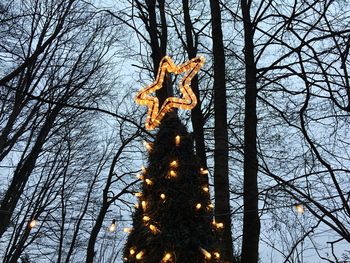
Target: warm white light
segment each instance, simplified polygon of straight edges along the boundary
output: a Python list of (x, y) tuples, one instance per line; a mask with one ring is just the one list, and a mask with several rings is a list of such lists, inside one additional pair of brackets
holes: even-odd
[(33, 220), (31, 220), (29, 224), (30, 228), (33, 228), (37, 226), (37, 222), (34, 218)]
[(170, 253), (166, 253), (163, 258), (163, 260), (162, 258), (163, 262), (167, 262), (167, 261), (171, 260), (172, 256)]
[(207, 186), (203, 186), (202, 189), (204, 192), (209, 192), (209, 188)]
[(295, 205), (296, 212), (297, 211), (299, 214), (303, 214), (304, 212), (304, 206), (302, 204), (299, 204)]
[(201, 168), (200, 167), (200, 171), (202, 175), (207, 175), (209, 173), (207, 169)]
[(211, 255), (208, 251), (200, 247), (200, 250), (205, 257), (205, 259), (210, 260), (212, 256)]
[(142, 201), (141, 203), (143, 210), (146, 210), (147, 206), (147, 202), (146, 201)]
[(142, 197), (142, 193), (140, 192), (138, 192), (134, 194), (136, 197)]
[(134, 248), (130, 248), (129, 253), (131, 254), (129, 255), (134, 255), (136, 252)]
[[(146, 119), (146, 129), (152, 130), (159, 125), (165, 114), (175, 108), (187, 110), (193, 109), (197, 103), (197, 99), (190, 86), (191, 80), (198, 72), (204, 64), (205, 60), (202, 56), (194, 58), (181, 65), (176, 66), (170, 57), (165, 56), (160, 63), (156, 79), (152, 84), (143, 89), (137, 94), (135, 99), (138, 104), (148, 106), (148, 111)], [(179, 83), (180, 89), (182, 96), (181, 98), (170, 97), (166, 99), (159, 110), (159, 99), (155, 96), (149, 95), (162, 88), (166, 72), (170, 73), (179, 74), (185, 73), (185, 75)]]
[(155, 226), (151, 224), (150, 226), (149, 224), (149, 228), (153, 234), (156, 234), (160, 232), (158, 228)]
[(148, 152), (152, 151), (152, 144), (148, 142), (144, 141), (144, 146)]
[(145, 179), (146, 184), (149, 185), (153, 185), (153, 181), (147, 178), (148, 179)]
[(215, 258), (216, 259), (220, 259), (221, 256), (219, 252), (214, 252), (213, 254)]
[(197, 203), (196, 206), (197, 211), (198, 210), (202, 207), (201, 203)]
[(110, 225), (108, 229), (110, 233), (111, 232), (115, 232), (116, 230), (116, 222), (117, 221), (113, 220), (111, 225)]
[(169, 173), (169, 177), (174, 178), (177, 176), (176, 172), (174, 170), (170, 170)]
[(136, 258), (137, 260), (141, 260), (143, 258), (144, 254), (144, 253), (145, 252), (141, 251), (136, 255)]
[(141, 172), (144, 174), (145, 174), (147, 170), (146, 169), (143, 165), (141, 168)]
[(148, 221), (150, 220), (150, 217), (148, 216), (143, 216), (143, 221), (147, 222)]
[(171, 167), (176, 168), (178, 166), (178, 162), (175, 160), (171, 162), (170, 165)]
[(161, 195), (160, 193), (160, 198), (163, 200), (165, 200), (166, 196), (163, 192)]
[(176, 146), (179, 146), (180, 144), (181, 137), (178, 135), (175, 137), (175, 142)]
[(122, 230), (126, 233), (131, 233), (132, 232), (132, 228), (125, 228)]

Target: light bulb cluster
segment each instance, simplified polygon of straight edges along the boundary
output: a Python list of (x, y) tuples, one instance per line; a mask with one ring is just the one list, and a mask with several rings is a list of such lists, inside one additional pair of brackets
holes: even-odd
[[(142, 193), (139, 192), (134, 195), (140, 198), (139, 203), (135, 205), (139, 208), (142, 208), (143, 215), (142, 216), (143, 225), (147, 228), (150, 233), (154, 235), (161, 233), (161, 229), (159, 227), (159, 223), (155, 222), (152, 218), (150, 211), (149, 204), (150, 206), (149, 200), (145, 200)], [(174, 179), (178, 176), (177, 171), (181, 164), (178, 159), (174, 159), (169, 161), (168, 166), (168, 170), (166, 176), (167, 179)], [(130, 256), (137, 260), (146, 260), (147, 258), (146, 249), (139, 250), (134, 246), (130, 248), (130, 252), (128, 257), (124, 258), (127, 261)], [(198, 248), (203, 255), (205, 260), (217, 259), (218, 261), (220, 258), (220, 253), (217, 251), (209, 251), (201, 247)], [(151, 179), (147, 178), (147, 169), (143, 165), (141, 169), (141, 174), (138, 175), (138, 178), (142, 179), (146, 186), (150, 186), (154, 183)], [(193, 210), (199, 211), (206, 208), (208, 212), (214, 207), (212, 203), (206, 204), (202, 202), (194, 203)], [(162, 259), (160, 262), (166, 263), (167, 262), (169, 263), (174, 262), (174, 253), (170, 251), (165, 251)], [(212, 223), (213, 227), (218, 230), (222, 229), (224, 227), (223, 223), (217, 222), (214, 220)], [(209, 195), (209, 187), (208, 182), (200, 187), (200, 190)], [(177, 147), (181, 145), (181, 135), (176, 135), (174, 139), (174, 143)], [(166, 202), (167, 197), (166, 193), (159, 193), (159, 201)], [(204, 175), (208, 175), (208, 170), (200, 167), (199, 174)], [(152, 146), (149, 144), (145, 144), (145, 146), (148, 151), (152, 150)], [(125, 228), (123, 231), (129, 233), (133, 230), (130, 228)]]
[[(186, 110), (191, 110), (197, 105), (197, 99), (190, 86), (191, 80), (203, 66), (205, 61), (205, 57), (199, 56), (188, 61), (183, 64), (176, 66), (173, 61), (169, 56), (165, 56), (161, 61), (159, 67), (156, 79), (153, 83), (140, 91), (136, 96), (135, 100), (138, 104), (147, 106), (148, 110), (145, 127), (150, 131), (159, 125), (165, 114), (175, 108)], [(181, 93), (183, 97), (182, 98), (170, 97), (166, 98), (159, 111), (159, 98), (149, 95), (162, 88), (167, 71), (176, 75), (185, 73), (184, 77), (179, 83)]]

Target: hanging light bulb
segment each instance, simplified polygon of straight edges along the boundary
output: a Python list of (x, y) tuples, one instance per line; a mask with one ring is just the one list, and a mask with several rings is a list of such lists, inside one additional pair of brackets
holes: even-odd
[(175, 160), (170, 163), (170, 167), (174, 168), (178, 167), (178, 162)]
[(144, 175), (142, 174), (137, 174), (136, 177), (141, 180), (144, 180)]
[(146, 184), (149, 185), (153, 185), (153, 181), (147, 178), (148, 179), (145, 179)]
[(171, 260), (172, 258), (172, 254), (170, 253), (165, 253), (165, 254), (162, 260), (163, 262), (167, 262)]
[(31, 228), (35, 228), (37, 225), (37, 221), (34, 219), (32, 219), (29, 224), (30, 229)]
[(160, 198), (163, 200), (167, 199), (166, 198), (166, 196), (163, 192), (161, 195), (160, 193)]
[(144, 146), (148, 152), (151, 152), (153, 147), (152, 148), (152, 144), (146, 141), (143, 142)]
[(142, 197), (142, 193), (140, 192), (138, 192), (134, 194), (136, 197)]
[(146, 201), (142, 201), (141, 204), (144, 211), (146, 210), (147, 206), (147, 202)]
[(114, 219), (113, 218), (112, 223), (109, 227), (109, 229), (108, 227), (109, 232), (115, 232), (116, 230), (116, 220)]
[(125, 228), (122, 230), (126, 233), (130, 233), (129, 234), (132, 232), (132, 228)]
[(149, 224), (149, 228), (152, 233), (152, 234), (156, 234), (160, 232), (158, 228), (155, 226), (151, 224), (150, 226)]
[(144, 217), (143, 215), (143, 221), (146, 221), (144, 222), (150, 221), (150, 217), (145, 215)]
[(145, 174), (147, 170), (142, 164), (141, 168), (141, 172), (144, 174)]
[(204, 192), (209, 192), (209, 190), (208, 186), (203, 186), (202, 189)]
[(217, 229), (221, 229), (224, 228), (224, 224), (222, 223), (218, 223), (214, 220), (213, 219), (213, 224)]
[(202, 206), (202, 204), (201, 203), (197, 203), (196, 206), (196, 210), (199, 210)]
[(301, 204), (297, 204), (296, 206), (295, 204), (295, 208), (297, 212), (297, 213), (302, 214), (306, 211), (304, 211), (304, 206)]
[(136, 256), (137, 261), (138, 260), (141, 260), (142, 259), (144, 255), (144, 251), (140, 251)]
[(174, 170), (170, 170), (168, 175), (169, 175), (170, 178), (175, 178), (177, 175), (175, 171)]
[(178, 134), (175, 138), (175, 145), (178, 146), (180, 145), (181, 138)]
[(220, 259), (221, 256), (219, 252), (214, 252), (213, 254), (215, 259)]
[(210, 260), (212, 256), (209, 252), (201, 247), (199, 248), (202, 253), (205, 257), (205, 259)]
[(135, 248), (130, 248), (129, 252), (131, 254), (129, 255), (134, 255), (136, 252)]
[(202, 175), (207, 175), (209, 173), (207, 169), (201, 168), (200, 167), (200, 171)]

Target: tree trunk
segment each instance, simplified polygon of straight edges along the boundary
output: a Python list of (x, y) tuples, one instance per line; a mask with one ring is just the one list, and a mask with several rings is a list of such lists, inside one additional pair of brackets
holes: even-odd
[(214, 67), (214, 98), (215, 126), (214, 135), (215, 139), (214, 160), (214, 173), (215, 195), (215, 213), (216, 221), (224, 223), (223, 241), (223, 258), (225, 262), (234, 262), (233, 253), (233, 245), (231, 231), (230, 199), (229, 186), (228, 161), (228, 142), (227, 119), (226, 94), (225, 65), (225, 58), (221, 22), (221, 12), (219, 2), (219, 0), (211, 0), (210, 3), (211, 8), (212, 26), (213, 49)]
[(258, 167), (256, 142), (257, 132), (257, 122), (256, 107), (257, 89), (256, 66), (254, 59), (254, 46), (253, 42), (254, 32), (250, 17), (249, 5), (243, 0), (242, 0), (241, 5), (243, 17), (245, 46), (244, 48), (246, 69), (245, 100), (244, 142), (244, 194), (243, 192), (244, 204), (243, 233), (242, 254), (242, 263), (251, 263), (258, 262), (258, 249), (260, 226), (260, 222), (258, 214), (258, 194), (257, 179)]
[[(201, 103), (198, 85), (198, 79), (197, 75), (192, 79), (191, 86), (193, 91), (197, 98), (198, 102), (195, 108), (191, 112), (191, 119), (192, 123), (195, 142), (196, 154), (199, 158), (201, 166), (205, 169), (207, 168), (207, 162), (205, 146), (204, 133), (204, 118), (201, 109)], [(186, 42), (187, 46), (185, 47), (187, 51), (189, 59), (191, 59), (197, 56), (197, 44), (193, 42), (192, 30), (193, 32), (193, 27), (190, 16), (188, 0), (182, 0), (183, 6), (184, 19), (186, 34)]]

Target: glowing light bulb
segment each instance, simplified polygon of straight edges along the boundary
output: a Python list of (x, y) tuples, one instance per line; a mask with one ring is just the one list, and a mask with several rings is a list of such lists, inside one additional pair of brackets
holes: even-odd
[(213, 254), (215, 259), (220, 259), (221, 256), (219, 252), (214, 252)]
[(207, 186), (203, 186), (202, 189), (204, 192), (209, 192), (209, 188)]
[(181, 138), (178, 134), (175, 138), (175, 145), (178, 146), (180, 145)]
[(136, 177), (141, 180), (144, 180), (144, 175), (142, 174), (138, 174)]
[(165, 200), (166, 196), (163, 192), (161, 195), (160, 193), (160, 198), (163, 200)]
[(150, 217), (148, 216), (143, 216), (143, 221), (148, 222), (146, 221), (150, 221)]
[(29, 226), (31, 228), (33, 228), (37, 226), (37, 221), (34, 219), (30, 221)]
[(134, 208), (139, 208), (139, 204), (137, 203), (133, 205), (136, 207)]
[(140, 192), (138, 192), (134, 194), (136, 197), (142, 197), (142, 193)]
[(199, 210), (202, 206), (202, 204), (201, 203), (197, 203), (196, 206), (196, 210)]
[(131, 254), (129, 255), (134, 255), (136, 252), (134, 248), (130, 248), (129, 253)]
[(212, 256), (209, 252), (201, 247), (199, 248), (202, 253), (205, 257), (205, 259), (210, 260)]
[(224, 228), (224, 224), (222, 223), (216, 223), (215, 225), (217, 229), (221, 229)]
[(143, 250), (142, 252), (141, 250), (137, 255), (136, 253), (136, 258), (137, 260), (141, 260), (143, 258), (144, 254)]
[(145, 174), (147, 170), (146, 169), (142, 164), (141, 171), (144, 175)]
[(295, 207), (296, 210), (299, 214), (303, 214), (305, 212), (304, 207), (302, 204), (299, 204), (295, 205)]
[(172, 178), (175, 178), (177, 175), (175, 171), (174, 170), (170, 170), (169, 172), (169, 176)]
[(170, 166), (174, 168), (178, 167), (178, 162), (175, 160), (171, 162), (170, 165)]
[(116, 230), (116, 221), (117, 220), (113, 219), (112, 223), (109, 227), (109, 229), (108, 227), (109, 232), (115, 232)]
[(153, 181), (147, 178), (148, 179), (145, 179), (146, 184), (149, 185), (153, 185)]
[(126, 233), (131, 233), (132, 232), (132, 228), (125, 228), (122, 230)]
[(162, 258), (163, 262), (167, 262), (171, 260), (172, 256), (170, 253), (166, 253), (163, 258), (163, 260)]
[(149, 227), (150, 231), (154, 234), (156, 234), (160, 232), (158, 228), (155, 226), (151, 224), (150, 226), (149, 224)]
[(201, 168), (200, 167), (200, 171), (202, 175), (207, 175), (209, 173), (207, 169)]
[(147, 202), (146, 201), (142, 201), (141, 203), (143, 210), (146, 210), (147, 206)]
[(152, 144), (148, 142), (145, 141), (143, 142), (144, 146), (148, 152), (151, 152), (153, 147), (152, 148)]

